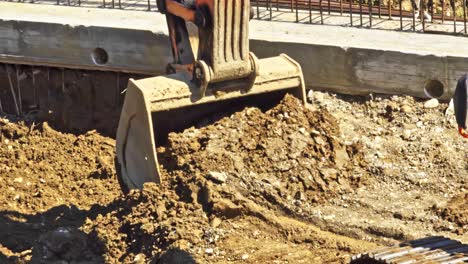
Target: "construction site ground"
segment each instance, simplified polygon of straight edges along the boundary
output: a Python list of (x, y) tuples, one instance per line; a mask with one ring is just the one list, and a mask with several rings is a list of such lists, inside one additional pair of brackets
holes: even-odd
[(79, 135), (58, 131), (53, 126), (30, 115), (20, 119), (4, 115), (0, 121), (0, 263), (104, 263), (189, 263), (193, 261), (201, 263), (347, 263), (352, 255), (396, 242), (433, 235), (443, 235), (468, 243), (468, 141), (457, 135), (454, 118), (447, 104), (399, 96), (379, 96), (355, 97), (313, 92), (313, 106), (304, 107), (293, 97), (286, 97), (281, 104), (266, 112), (251, 108), (223, 117), (200, 121), (199, 126), (171, 134), (166, 145), (157, 149), (163, 168), (163, 185), (147, 184), (142, 191), (134, 190), (125, 196), (121, 193), (114, 169), (114, 139), (102, 136), (93, 130)]

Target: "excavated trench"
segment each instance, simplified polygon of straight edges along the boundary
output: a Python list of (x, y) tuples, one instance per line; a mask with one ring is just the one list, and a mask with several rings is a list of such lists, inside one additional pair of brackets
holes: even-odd
[(120, 112), (124, 97), (123, 93), (130, 78), (138, 79), (148, 77), (143, 75), (115, 72), (93, 71), (22, 65), (0, 64), (0, 112), (21, 117), (33, 116), (40, 120), (47, 120), (51, 124), (62, 130), (77, 133), (81, 133), (95, 129), (105, 135), (114, 136), (118, 123)]
[(409, 97), (394, 97), (381, 99), (349, 98), (320, 93), (314, 94), (315, 106), (305, 109), (294, 97), (287, 97), (278, 105), (267, 112), (252, 107), (217, 119), (215, 123), (171, 134), (166, 145), (158, 149), (165, 180), (162, 185), (147, 184), (144, 189), (121, 195), (113, 166), (115, 141), (100, 134), (113, 136), (116, 127), (127, 79), (145, 77), (123, 74), (8, 65), (0, 68), (0, 98), (3, 111), (20, 117), (0, 118), (0, 263), (38, 263), (42, 260), (52, 261), (103, 263), (169, 263), (176, 261), (211, 263), (239, 262), (256, 263), (279, 262), (348, 263), (351, 256), (395, 241), (425, 237), (428, 232), (466, 241), (466, 188), (467, 176), (465, 142), (458, 137), (450, 120), (445, 117), (446, 104), (427, 110), (421, 102)]

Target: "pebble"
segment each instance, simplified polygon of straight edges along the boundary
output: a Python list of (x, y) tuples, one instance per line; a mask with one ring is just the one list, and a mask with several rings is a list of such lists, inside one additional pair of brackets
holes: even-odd
[(411, 130), (404, 130), (402, 134), (403, 139), (408, 140), (411, 138)]
[(142, 253), (138, 254), (137, 254), (134, 259), (133, 262), (135, 264), (142, 264), (146, 262), (146, 256)]
[(308, 97), (309, 102), (313, 103), (314, 101), (314, 94), (313, 90), (309, 90), (307, 94), (307, 99)]
[(213, 228), (217, 228), (221, 223), (221, 220), (218, 218), (216, 217), (212, 220), (211, 225)]
[(445, 111), (445, 116), (452, 117), (454, 116), (454, 104), (453, 100), (454, 99), (450, 100), (449, 104), (446, 110)]
[(315, 137), (314, 139), (316, 144), (321, 145), (322, 145), (322, 146), (326, 144), (326, 142), (320, 137)]
[(22, 183), (23, 182), (23, 178), (21, 177), (17, 177), (19, 178), (15, 178), (13, 181), (17, 183)]
[(402, 111), (400, 112), (407, 113), (411, 113), (412, 111), (412, 109), (409, 105), (405, 104), (403, 105), (402, 105), (400, 109)]
[(314, 93), (314, 99), (318, 102), (323, 102), (325, 98), (325, 94), (322, 92), (318, 92)]
[(215, 252), (214, 251), (213, 248), (207, 248), (205, 251), (206, 254), (211, 255)]
[(256, 108), (249, 108), (246, 110), (246, 114), (250, 116), (250, 115), (255, 114), (256, 110)]
[(249, 255), (247, 254), (243, 254), (241, 257), (242, 260), (245, 260), (249, 258)]
[(146, 224), (142, 224), (140, 227), (140, 229), (144, 231), (148, 234), (150, 234), (154, 232), (154, 225), (151, 223), (144, 223)]
[(436, 108), (439, 104), (439, 103), (438, 99), (434, 98), (433, 98), (429, 100), (424, 103), (424, 108), (428, 109), (432, 108)]
[(225, 172), (216, 172), (210, 171), (207, 176), (212, 180), (219, 183), (225, 183), (227, 179), (227, 176)]
[(321, 134), (320, 132), (316, 130), (313, 130), (309, 133), (313, 136), (317, 136)]

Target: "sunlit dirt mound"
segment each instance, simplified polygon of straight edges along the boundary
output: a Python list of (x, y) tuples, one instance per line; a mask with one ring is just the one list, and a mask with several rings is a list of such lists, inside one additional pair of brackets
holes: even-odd
[(441, 208), (437, 208), (437, 213), (443, 218), (455, 224), (457, 229), (457, 233), (464, 234), (462, 233), (468, 232), (468, 192), (454, 197), (447, 205)]
[(337, 122), (327, 111), (315, 111), (303, 106), (300, 101), (291, 96), (286, 96), (280, 104), (265, 113), (255, 108), (249, 108), (222, 119), (214, 124), (200, 129), (192, 128), (182, 133), (170, 135), (168, 147), (163, 152), (166, 169), (187, 175), (216, 178), (218, 174), (226, 183), (238, 186), (241, 192), (257, 196), (261, 199), (291, 201), (318, 202), (329, 196), (345, 193), (366, 180), (365, 169), (366, 165), (359, 145), (346, 145), (340, 140)]
[(442, 207), (431, 210), (436, 201), (445, 201), (466, 185), (466, 173), (464, 143), (443, 112), (445, 105), (431, 110), (410, 98), (398, 97), (382, 100), (341, 99), (332, 95), (315, 92), (315, 106), (305, 107), (292, 97), (287, 97), (276, 107), (265, 113), (255, 108), (250, 108), (207, 124), (206, 120), (184, 132), (171, 134), (167, 145), (157, 150), (163, 169), (163, 185), (146, 184), (143, 190), (134, 190), (124, 197), (119, 189), (113, 164), (115, 141), (92, 131), (84, 134), (70, 134), (58, 132), (48, 125), (11, 117), (0, 119), (0, 263), (178, 263), (224, 263), (228, 262), (259, 263), (281, 262), (286, 263), (349, 263), (350, 256), (376, 248), (374, 242), (386, 244), (395, 239), (426, 236), (427, 232), (443, 235), (466, 235), (466, 196), (460, 196)]
[(46, 123), (34, 124), (19, 124), (10, 122), (6, 119), (0, 119), (0, 176), (0, 184), (6, 187), (0, 193), (0, 206), (15, 210), (20, 207), (23, 213), (45, 210), (56, 205), (71, 204), (81, 207), (89, 206), (96, 203), (105, 204), (109, 202), (121, 192), (116, 187), (113, 161), (114, 145), (112, 140), (101, 136), (93, 131), (79, 136), (57, 132)]
[[(88, 236), (77, 229), (92, 212), (99, 211), (121, 194), (115, 177), (113, 161), (114, 145), (113, 140), (102, 136), (92, 131), (82, 135), (67, 134), (56, 131), (46, 123), (20, 122), (13, 122), (5, 118), (0, 118), (0, 210), (0, 263), (13, 263), (31, 260), (31, 247), (40, 258), (33, 258), (32, 263), (50, 263), (56, 260), (74, 260), (78, 256), (84, 260), (99, 262), (100, 255), (89, 248), (86, 242)], [(7, 260), (2, 259), (3, 254), (10, 255), (11, 259)], [(71, 247), (75, 250), (70, 252)]]
[(183, 250), (190, 256), (204, 257), (220, 252), (210, 252), (210, 246), (225, 235), (217, 226), (224, 220), (247, 216), (257, 217), (267, 222), (276, 222), (273, 211), (301, 213), (307, 213), (307, 204), (322, 202), (328, 197), (348, 192), (364, 180), (365, 166), (358, 146), (341, 144), (336, 121), (327, 111), (317, 112), (304, 107), (297, 99), (287, 96), (278, 106), (265, 113), (255, 108), (248, 108), (202, 128), (191, 128), (181, 133), (170, 134), (168, 146), (158, 150), (164, 168), (163, 185), (147, 184), (142, 191), (132, 191), (126, 198), (115, 201), (115, 210), (88, 223), (84, 228), (85, 232), (93, 235), (96, 241), (106, 241), (104, 247), (107, 260), (131, 261), (135, 258), (154, 257), (163, 260), (172, 256), (171, 249)]

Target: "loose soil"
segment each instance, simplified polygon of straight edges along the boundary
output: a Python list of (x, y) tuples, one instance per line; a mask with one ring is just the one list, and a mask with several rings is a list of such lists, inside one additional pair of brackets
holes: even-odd
[(345, 97), (315, 91), (313, 107), (303, 107), (296, 99), (288, 96), (276, 107), (264, 113), (253, 107), (223, 118), (209, 126), (188, 129), (181, 133), (170, 135), (166, 146), (158, 148), (158, 154), (163, 166), (163, 185), (146, 184), (143, 190), (132, 190), (127, 196), (120, 193), (113, 165), (115, 141), (92, 131), (81, 135), (61, 133), (44, 123), (6, 118), (0, 120), (0, 236), (0, 263), (163, 263), (222, 263), (226, 262), (259, 263), (346, 263), (351, 255), (402, 240), (432, 235), (444, 235), (468, 242), (466, 184), (468, 180), (467, 143), (457, 135), (451, 115), (445, 115), (447, 104), (426, 110), (421, 102), (409, 97)]
[(457, 229), (457, 233), (461, 234), (468, 233), (468, 191), (467, 193), (461, 194), (455, 197), (449, 201), (447, 205), (441, 208), (437, 208), (437, 211), (440, 216), (445, 219), (456, 224)]

